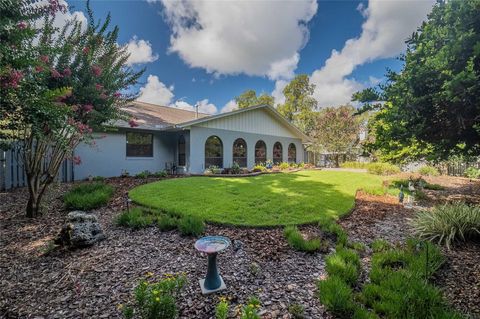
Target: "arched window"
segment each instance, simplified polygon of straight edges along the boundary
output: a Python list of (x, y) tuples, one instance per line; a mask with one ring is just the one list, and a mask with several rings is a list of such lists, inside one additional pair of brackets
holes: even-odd
[(267, 159), (266, 154), (266, 145), (264, 141), (260, 140), (256, 142), (255, 149), (255, 162), (256, 164), (265, 163)]
[(246, 141), (241, 138), (239, 138), (234, 141), (233, 146), (233, 162), (235, 162), (241, 167), (247, 167), (247, 146)]
[(277, 164), (282, 162), (283, 160), (283, 154), (282, 156), (283, 150), (282, 145), (280, 142), (276, 142), (273, 147), (273, 160), (274, 164)]
[(294, 143), (290, 143), (288, 149), (288, 162), (291, 163), (296, 163), (296, 147)]
[(179, 138), (178, 143), (178, 166), (185, 166), (186, 164), (186, 146), (185, 139), (183, 135), (182, 134)]
[(205, 147), (205, 167), (206, 169), (214, 165), (219, 167), (223, 167), (223, 146), (222, 142), (220, 138), (216, 136), (211, 136), (206, 140)]

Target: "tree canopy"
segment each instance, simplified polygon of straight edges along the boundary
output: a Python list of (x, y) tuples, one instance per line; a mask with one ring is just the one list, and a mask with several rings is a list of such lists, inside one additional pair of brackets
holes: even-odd
[(257, 96), (256, 91), (251, 89), (245, 91), (240, 95), (234, 98), (237, 104), (240, 109), (256, 105), (267, 105), (274, 106), (274, 99), (271, 95), (263, 94)]

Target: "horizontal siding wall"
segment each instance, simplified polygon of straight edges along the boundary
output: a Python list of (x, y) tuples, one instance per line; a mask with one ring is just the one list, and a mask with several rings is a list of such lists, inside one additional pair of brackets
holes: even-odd
[(155, 172), (165, 169), (165, 162), (171, 162), (175, 160), (174, 156), (175, 134), (167, 133), (154, 133), (153, 148), (153, 157), (138, 158), (126, 156), (126, 131), (119, 131), (121, 132), (108, 133), (99, 138), (95, 139), (95, 145), (80, 144), (75, 151), (75, 155), (81, 156), (81, 164), (75, 167), (75, 180), (81, 180), (93, 176), (113, 177), (120, 176), (124, 169), (131, 175), (135, 175), (145, 170)]
[(282, 124), (264, 109), (251, 110), (253, 111), (243, 112), (238, 114), (225, 117), (199, 124), (198, 126), (208, 128), (215, 129), (230, 130), (234, 131), (274, 136), (278, 136), (296, 138), (297, 136), (286, 126)]
[(288, 147), (290, 143), (294, 143), (296, 147), (297, 163), (304, 161), (304, 150), (300, 139), (296, 138), (258, 134), (236, 131), (218, 129), (195, 126), (190, 129), (190, 164), (192, 173), (202, 173), (205, 169), (205, 143), (208, 137), (213, 136), (217, 136), (222, 140), (223, 148), (223, 167), (231, 167), (233, 162), (233, 142), (238, 138), (243, 138), (247, 144), (247, 164), (248, 168), (252, 168), (255, 164), (255, 156), (254, 152), (255, 146), (258, 140), (262, 140), (266, 143), (267, 153), (267, 159), (273, 160), (273, 145), (277, 142), (281, 142), (283, 149), (283, 161), (288, 161)]

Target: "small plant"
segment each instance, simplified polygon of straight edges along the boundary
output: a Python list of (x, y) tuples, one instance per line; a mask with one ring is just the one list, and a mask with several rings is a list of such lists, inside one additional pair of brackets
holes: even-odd
[(348, 249), (339, 249), (336, 253), (328, 256), (326, 260), (326, 270), (329, 276), (336, 276), (341, 279), (349, 285), (353, 285), (357, 280), (359, 274), (360, 268), (360, 261), (358, 255), (355, 251)]
[(189, 236), (197, 236), (201, 235), (204, 231), (205, 225), (204, 226), (204, 221), (200, 218), (196, 216), (190, 215), (186, 215), (181, 218), (180, 219), (178, 223), (178, 228), (182, 235)]
[(264, 172), (266, 171), (266, 167), (261, 165), (255, 165), (252, 170), (254, 172)]
[(114, 192), (114, 190), (112, 186), (101, 183), (87, 183), (75, 187), (65, 195), (63, 199), (66, 207), (68, 209), (90, 210), (106, 205), (112, 196)]
[(280, 169), (281, 170), (286, 170), (290, 168), (290, 166), (287, 162), (283, 162), (278, 165), (278, 166)]
[(161, 170), (159, 171), (154, 173), (153, 176), (154, 176), (158, 178), (163, 178), (168, 176), (167, 172), (165, 170)]
[(349, 243), (349, 247), (353, 249), (358, 252), (362, 252), (366, 251), (366, 245), (360, 242), (352, 242), (354, 243)]
[(249, 270), (250, 274), (254, 276), (255, 277), (259, 275), (261, 271), (260, 267), (257, 262), (252, 262), (249, 266)]
[(348, 243), (348, 236), (347, 234), (339, 224), (337, 224), (335, 220), (331, 218), (325, 217), (326, 218), (322, 218), (319, 222), (319, 226), (321, 230), (327, 234), (333, 235), (335, 238), (337, 245), (345, 247)]
[(322, 280), (318, 282), (318, 292), (319, 298), (322, 304), (331, 312), (335, 315), (341, 318), (347, 318), (351, 315), (354, 310), (355, 305), (353, 302), (353, 294), (352, 290), (347, 283), (346, 283), (341, 279), (335, 276), (329, 276), (326, 280)]
[(340, 167), (343, 168), (360, 169), (367, 169), (370, 163), (363, 162), (347, 161), (345, 162), (340, 164)]
[(303, 305), (297, 303), (293, 303), (289, 305), (288, 310), (288, 311), (293, 319), (304, 319), (305, 317), (305, 313), (304, 315), (305, 310)]
[(383, 239), (377, 239), (371, 243), (371, 247), (374, 253), (375, 252), (381, 252), (386, 251), (392, 248), (391, 244), (387, 241)]
[(258, 319), (262, 318), (258, 314), (258, 310), (261, 306), (260, 300), (257, 297), (254, 296), (250, 297), (246, 305), (243, 307), (240, 319)]
[(232, 174), (240, 174), (241, 170), (240, 166), (235, 160), (232, 165), (231, 170)]
[(322, 245), (322, 241), (318, 238), (310, 239), (308, 240), (304, 239), (302, 235), (296, 226), (287, 226), (284, 230), (284, 234), (290, 246), (295, 249), (301, 251), (309, 252), (313, 252), (319, 250)]
[(363, 187), (362, 190), (365, 193), (371, 195), (378, 196), (382, 196), (386, 194), (388, 190), (385, 187), (381, 186), (373, 187)]
[(428, 195), (423, 191), (419, 189), (417, 189), (416, 191), (415, 189), (414, 196), (416, 200), (426, 200), (428, 199)]
[(400, 173), (400, 168), (397, 166), (392, 164), (386, 163), (370, 163), (367, 167), (367, 169), (368, 173), (378, 175), (391, 175), (395, 174)]
[(440, 174), (440, 173), (437, 168), (434, 167), (429, 165), (424, 165), (426, 166), (423, 166), (418, 169), (418, 173), (422, 175), (431, 176), (439, 176)]
[(470, 238), (476, 237), (480, 237), (480, 206), (472, 206), (462, 203), (454, 203), (440, 206), (436, 206), (432, 211), (427, 210), (419, 212), (412, 221), (414, 232), (418, 237), (440, 244), (445, 244), (449, 249), (454, 241), (464, 241)]
[(476, 179), (480, 178), (480, 169), (473, 167), (469, 167), (465, 170), (464, 175), (467, 177), (471, 179)]
[(229, 304), (226, 298), (224, 297), (220, 297), (220, 301), (215, 308), (215, 319), (226, 319), (228, 318), (229, 308)]
[(144, 179), (149, 177), (151, 174), (151, 172), (147, 170), (145, 170), (135, 175), (136, 178)]
[(162, 231), (166, 231), (173, 230), (177, 228), (178, 220), (175, 218), (169, 215), (165, 214), (161, 214), (158, 218), (157, 216), (157, 224), (158, 228)]
[(172, 275), (166, 275), (163, 279), (158, 282), (150, 282), (145, 279), (141, 280), (134, 290), (134, 300), (131, 305), (122, 308), (123, 314), (128, 319), (136, 317), (137, 318), (148, 319), (152, 318), (173, 319), (177, 317), (178, 311), (176, 304), (176, 299), (186, 284), (186, 277), (183, 275), (178, 276)]
[(305, 167), (305, 163), (303, 162), (301, 162), (297, 164), (297, 168), (304, 169)]
[(130, 176), (129, 172), (125, 169), (122, 169), (121, 172), (120, 177), (125, 178)]
[(129, 227), (134, 229), (138, 229), (148, 227), (152, 225), (154, 221), (154, 219), (150, 213), (143, 211), (141, 208), (135, 207), (127, 211), (122, 212), (116, 219), (116, 224), (120, 226)]
[(105, 177), (101, 176), (95, 176), (94, 178), (93, 176), (93, 181), (98, 182), (103, 182), (105, 179)]
[(425, 183), (423, 187), (425, 188), (423, 189), (432, 190), (443, 190), (446, 188), (438, 184)]

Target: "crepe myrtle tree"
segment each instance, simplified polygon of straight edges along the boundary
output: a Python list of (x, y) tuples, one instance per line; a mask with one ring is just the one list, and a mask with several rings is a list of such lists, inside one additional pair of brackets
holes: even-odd
[(72, 160), (74, 164), (79, 164), (82, 160), (72, 152), (80, 142), (94, 143), (92, 132), (101, 130), (103, 125), (113, 120), (123, 119), (129, 122), (131, 126), (137, 126), (136, 122), (118, 108), (135, 98), (136, 94), (123, 94), (130, 86), (135, 84), (144, 71), (135, 72), (126, 65), (128, 54), (125, 47), (117, 45), (118, 27), (110, 28), (110, 15), (102, 22), (95, 22), (92, 12), (87, 1), (88, 22), (86, 25), (76, 20), (70, 21), (62, 29), (54, 27), (54, 19), (57, 12), (69, 10), (57, 0), (33, 3), (27, 0), (0, 0), (0, 36), (2, 44), (1, 48), (0, 77), (0, 140), (5, 144), (15, 145), (24, 164), (29, 195), (26, 211), (28, 217), (39, 216), (42, 197), (48, 187), (55, 179), (62, 163), (66, 159)]

